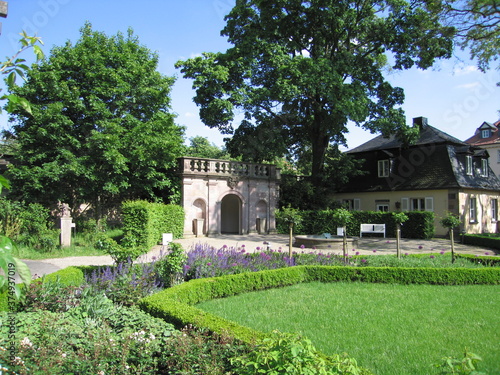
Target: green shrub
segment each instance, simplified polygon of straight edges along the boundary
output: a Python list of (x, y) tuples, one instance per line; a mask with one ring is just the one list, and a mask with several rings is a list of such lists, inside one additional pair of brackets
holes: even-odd
[(0, 197), (0, 235), (3, 235), (12, 239), (17, 239), (21, 232), (22, 224), (21, 213), (23, 208), (20, 202), (13, 201), (9, 200), (4, 197)]
[(359, 375), (372, 373), (370, 371), (360, 368), (355, 360), (344, 355), (325, 356), (316, 349), (310, 340), (295, 334), (288, 334), (274, 331), (271, 336), (263, 339), (258, 343), (254, 350), (241, 356), (233, 358), (231, 362), (237, 366), (236, 370), (238, 374), (242, 375), (265, 374), (277, 374), (301, 375), (306, 374), (315, 375), (354, 374)]
[(47, 252), (53, 250), (57, 247), (59, 242), (58, 235), (58, 231), (53, 229), (49, 210), (41, 205), (36, 203), (27, 204), (11, 201), (5, 198), (0, 198), (0, 233), (14, 240), (18, 243), (35, 249), (42, 252)]
[(164, 353), (160, 360), (159, 373), (165, 374), (216, 375), (238, 374), (234, 371), (234, 367), (231, 363), (231, 358), (242, 355), (252, 349), (250, 346), (244, 345), (233, 338), (229, 336), (216, 334), (205, 329), (201, 329), (188, 325), (179, 331), (175, 331), (171, 339), (166, 342)]
[(131, 248), (135, 247), (144, 249), (144, 252), (148, 251), (151, 247), (157, 244), (161, 241), (163, 233), (172, 233), (175, 239), (182, 237), (184, 224), (184, 211), (181, 206), (173, 205), (166, 205), (158, 203), (152, 203), (144, 201), (130, 201), (122, 204), (122, 212), (124, 236), (122, 242), (122, 246)]
[(496, 267), (500, 266), (500, 257), (496, 256), (488, 256), (490, 255), (481, 256), (470, 254), (456, 254), (456, 257), (459, 258), (467, 259), (469, 261), (473, 263), (481, 264), (487, 266), (491, 266)]
[[(341, 220), (335, 220), (335, 210), (323, 210), (321, 211), (299, 211), (300, 223), (294, 227), (294, 234), (312, 234), (331, 233), (336, 234), (337, 228), (343, 226)], [(392, 212), (358, 211), (351, 211), (352, 215), (347, 225), (347, 235), (352, 236), (360, 236), (360, 224), (369, 223), (386, 224), (386, 235), (395, 237), (396, 225), (395, 219)], [(401, 236), (407, 238), (429, 239), (433, 237), (435, 232), (434, 225), (434, 212), (422, 212), (405, 212), (409, 219), (401, 226)], [(277, 217), (276, 226), (279, 233), (288, 234), (288, 224), (283, 221), (278, 215)]]
[[(71, 266), (66, 268), (62, 269), (50, 274), (45, 275), (44, 279), (36, 279), (31, 283), (53, 282), (57, 281), (59, 283), (63, 286), (79, 286), (83, 283), (84, 279), (84, 273), (80, 268)], [(8, 311), (7, 293), (2, 293), (4, 294), (0, 294), (0, 311)]]
[(257, 338), (262, 338), (264, 334), (211, 314), (200, 310), (192, 305), (215, 298), (220, 298), (246, 292), (297, 284), (302, 282), (315, 281), (327, 282), (346, 281), (380, 283), (457, 285), (480, 284), (500, 285), (500, 269), (496, 268), (404, 268), (382, 267), (306, 266), (296, 266), (287, 268), (202, 279), (195, 279), (160, 292), (145, 298), (138, 302), (142, 309), (179, 327), (192, 324), (198, 327), (204, 327), (216, 333), (230, 332), (233, 337), (245, 342), (252, 342)]
[(495, 249), (500, 249), (500, 238), (498, 235), (486, 234), (466, 234), (462, 236), (463, 243), (467, 245), (477, 246), (490, 248)]
[(177, 243), (170, 243), (168, 253), (161, 258), (155, 262), (155, 269), (161, 281), (164, 285), (168, 287), (173, 286), (182, 282), (183, 280), (183, 267), (187, 259), (187, 255), (181, 245)]
[(107, 254), (111, 256), (115, 263), (125, 263), (130, 261), (134, 261), (141, 255), (146, 252), (142, 248), (136, 247), (127, 247), (121, 246), (118, 242), (103, 233), (99, 235), (97, 240), (94, 245), (95, 248), (102, 251)]

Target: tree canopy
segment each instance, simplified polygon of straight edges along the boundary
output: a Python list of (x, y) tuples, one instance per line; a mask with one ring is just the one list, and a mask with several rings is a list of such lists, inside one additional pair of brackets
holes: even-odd
[(52, 48), (50, 55), (30, 70), (24, 85), (11, 87), (11, 92), (31, 102), (31, 115), (15, 110), (13, 130), (18, 149), (14, 166), (8, 173), (15, 186), (13, 194), (27, 201), (36, 201), (47, 204), (54, 204), (58, 201), (69, 203), (73, 209), (83, 203), (90, 203), (100, 216), (100, 209), (112, 207), (121, 200), (141, 198), (155, 200), (177, 194), (178, 188), (172, 169), (184, 151), (183, 140), (184, 129), (176, 125), (170, 109), (170, 92), (174, 79), (161, 75), (157, 70), (158, 56), (142, 45), (130, 29), (126, 35), (109, 36), (93, 30), (88, 22), (81, 30), (81, 37), (74, 45), (68, 41), (64, 46)]
[[(443, 22), (452, 26), (456, 29), (456, 36), (459, 46), (470, 51), (471, 58), (477, 59), (479, 69), (484, 72), (491, 67), (491, 63), (498, 61), (500, 56), (500, 4), (495, 0), (445, 0), (441, 3), (439, 1), (434, 9), (440, 16)], [(496, 68), (500, 68), (498, 62)]]
[(231, 157), (224, 148), (220, 148), (216, 145), (208, 140), (208, 138), (200, 136), (190, 137), (190, 144), (187, 148), (186, 153), (187, 156), (203, 158), (216, 159), (227, 159)]
[[(425, 1), (279, 0), (270, 2), (265, 0), (237, 0), (236, 5), (226, 18), (227, 24), (222, 32), (233, 46), (223, 53), (206, 52), (200, 56), (176, 63), (185, 77), (194, 80), (193, 86), (196, 90), (195, 102), (200, 108), (200, 117), (205, 124), (226, 134), (234, 134), (227, 145), (229, 151), (255, 161), (270, 160), (288, 154), (296, 158), (307, 157), (311, 159), (311, 175), (318, 184), (323, 178), (328, 147), (332, 145), (345, 145), (348, 121), (366, 129), (386, 135), (397, 134), (408, 142), (415, 134), (415, 129), (408, 127), (402, 109), (398, 108), (404, 101), (403, 89), (390, 85), (383, 76), (384, 70), (389, 64), (393, 69), (406, 69), (416, 66), (423, 69), (430, 67), (436, 59), (450, 57), (453, 44), (453, 29), (440, 24), (438, 15), (429, 12)], [(232, 125), (238, 114), (242, 117), (238, 126)]]

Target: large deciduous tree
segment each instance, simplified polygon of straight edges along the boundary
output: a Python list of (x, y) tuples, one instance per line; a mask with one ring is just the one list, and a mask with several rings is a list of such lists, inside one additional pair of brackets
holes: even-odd
[(184, 129), (176, 125), (170, 110), (169, 92), (175, 79), (161, 75), (157, 70), (158, 57), (147, 48), (141, 45), (130, 29), (125, 37), (120, 33), (111, 37), (96, 31), (87, 23), (81, 30), (81, 37), (74, 45), (68, 41), (63, 47), (54, 47), (48, 57), (29, 71), (25, 85), (13, 87), (10, 91), (30, 101), (32, 116), (20, 111), (15, 112), (13, 130), (18, 146), (15, 165), (9, 172), (14, 188), (13, 194), (25, 200), (51, 204), (61, 201), (69, 203), (73, 209), (83, 203), (90, 203), (99, 218), (103, 209), (112, 208), (122, 200), (141, 198), (155, 200), (177, 194), (177, 183), (172, 171), (177, 157), (182, 155)]
[[(379, 132), (385, 135), (398, 134), (407, 141), (416, 131), (406, 125), (403, 111), (398, 107), (404, 100), (403, 89), (393, 86), (384, 79), (383, 72), (389, 63), (393, 69), (407, 69), (414, 66), (424, 69), (430, 67), (437, 58), (447, 58), (451, 56), (453, 29), (441, 26), (437, 15), (429, 13), (425, 1), (323, 0), (237, 0), (236, 5), (226, 18), (227, 24), (222, 32), (233, 46), (223, 53), (209, 53), (177, 63), (185, 77), (194, 79), (193, 86), (196, 90), (195, 102), (200, 108), (200, 116), (205, 124), (227, 134), (234, 134), (228, 145), (229, 152), (259, 161), (289, 154), (299, 157), (306, 155), (311, 158), (311, 175), (316, 184), (320, 184), (325, 173), (325, 158), (329, 146), (344, 145), (349, 120), (373, 132)], [(235, 131), (232, 124), (237, 110), (242, 120)]]
[[(471, 58), (477, 59), (478, 67), (483, 72), (490, 68), (492, 63), (498, 61), (500, 57), (500, 3), (496, 0), (444, 0), (438, 1), (432, 9), (439, 14), (443, 22), (453, 26), (456, 30), (456, 38), (460, 47), (470, 51)], [(498, 62), (495, 68), (500, 69)]]

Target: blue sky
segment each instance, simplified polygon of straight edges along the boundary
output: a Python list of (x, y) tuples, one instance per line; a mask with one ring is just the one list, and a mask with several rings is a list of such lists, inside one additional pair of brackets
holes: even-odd
[[(87, 20), (92, 23), (94, 29), (113, 35), (120, 31), (124, 33), (131, 26), (141, 43), (159, 54), (159, 71), (163, 74), (177, 77), (172, 93), (172, 109), (177, 115), (176, 123), (186, 126), (186, 139), (199, 135), (220, 146), (224, 137), (216, 130), (209, 129), (199, 119), (197, 106), (191, 101), (194, 94), (191, 88), (192, 81), (182, 78), (181, 74), (174, 66), (175, 62), (207, 52), (225, 51), (229, 46), (225, 38), (220, 36), (220, 30), (225, 26), (224, 17), (234, 5), (234, 0), (22, 0), (8, 0), (9, 10), (7, 19), (2, 19), (2, 34), (0, 38), (0, 50), (4, 56), (11, 56), (18, 48), (17, 42), (21, 30), (41, 36), (45, 44), (44, 51), (47, 55), (53, 46), (63, 45), (67, 40), (74, 42), (79, 38), (79, 30)], [(394, 85), (404, 88), (406, 99), (403, 107), (409, 125), (414, 117), (423, 116), (428, 118), (430, 124), (462, 140), (469, 138), (483, 121), (493, 122), (500, 119), (500, 88), (495, 85), (500, 79), (499, 70), (493, 70), (483, 74), (476, 69), (474, 62), (457, 58), (438, 63), (433, 69), (425, 71), (416, 69), (388, 74), (388, 80)], [(354, 148), (375, 136), (352, 125), (347, 136), (348, 148)], [(5, 114), (0, 119), (0, 127), (9, 127)], [(468, 55), (460, 53), (462, 59)]]

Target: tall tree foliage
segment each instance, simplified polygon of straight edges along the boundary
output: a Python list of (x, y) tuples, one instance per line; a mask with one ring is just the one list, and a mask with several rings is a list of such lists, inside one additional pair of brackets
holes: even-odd
[(155, 200), (178, 193), (176, 180), (171, 170), (183, 152), (183, 129), (174, 123), (174, 117), (170, 112), (170, 92), (174, 79), (157, 73), (158, 56), (140, 44), (130, 29), (125, 37), (120, 33), (110, 37), (96, 31), (87, 23), (81, 30), (81, 37), (74, 45), (68, 41), (64, 46), (53, 48), (49, 57), (29, 71), (26, 84), (11, 88), (12, 92), (28, 100), (32, 107), (32, 116), (20, 111), (15, 112), (13, 129), (18, 145), (15, 166), (9, 172), (15, 188), (14, 194), (25, 200), (53, 204), (58, 201), (67, 202), (74, 208), (83, 203), (91, 203), (99, 216), (102, 209), (110, 208), (123, 199), (145, 198)]
[(191, 144), (187, 147), (186, 154), (187, 156), (203, 158), (216, 159), (228, 159), (230, 156), (224, 148), (220, 148), (215, 144), (210, 142), (207, 138), (200, 136), (196, 136), (189, 139)]
[[(416, 131), (406, 126), (404, 112), (397, 107), (404, 101), (403, 89), (391, 86), (384, 78), (383, 71), (389, 61), (393, 68), (401, 70), (416, 66), (424, 69), (430, 67), (437, 58), (449, 58), (451, 53), (453, 29), (442, 27), (438, 21), (438, 16), (429, 12), (424, 1), (284, 0), (237, 0), (236, 5), (226, 18), (227, 24), (222, 32), (234, 46), (223, 53), (205, 53), (201, 56), (176, 63), (186, 78), (193, 78), (196, 91), (194, 100), (200, 108), (200, 115), (205, 124), (227, 134), (234, 134), (228, 145), (229, 152), (259, 161), (288, 154), (298, 158), (306, 156), (311, 158), (311, 174), (316, 185), (324, 179), (326, 151), (331, 144), (345, 145), (348, 121), (352, 121), (363, 128), (386, 135), (397, 133), (405, 140), (410, 140)], [(244, 116), (236, 131), (233, 124), (237, 108)]]
[[(472, 58), (477, 59), (479, 69), (484, 72), (491, 67), (491, 64), (498, 61), (500, 57), (500, 3), (496, 0), (445, 0), (435, 3), (434, 11), (438, 13), (443, 21), (456, 29), (456, 37), (461, 48), (469, 50)], [(500, 69), (498, 62), (495, 68)]]

